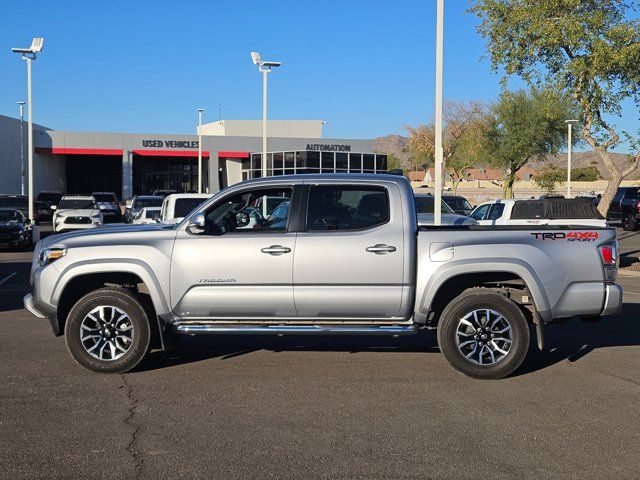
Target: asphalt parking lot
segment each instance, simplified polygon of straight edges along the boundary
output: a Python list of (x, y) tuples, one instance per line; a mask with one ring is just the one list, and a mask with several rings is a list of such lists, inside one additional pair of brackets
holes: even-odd
[[(31, 316), (21, 306), (28, 287), (29, 252), (0, 253), (0, 446), (0, 478), (325, 478), (329, 479), (508, 478), (640, 478), (640, 277), (620, 277), (626, 293), (623, 313), (597, 324), (571, 321), (546, 328), (546, 352), (531, 351), (524, 365), (510, 378), (500, 381), (472, 381), (451, 369), (439, 352), (433, 335), (400, 338), (258, 337), (183, 337), (171, 353), (154, 353), (130, 374), (108, 376), (89, 373), (75, 365), (67, 353), (63, 337), (53, 337), (48, 322)], [(640, 233), (621, 233), (622, 254), (640, 253)]]

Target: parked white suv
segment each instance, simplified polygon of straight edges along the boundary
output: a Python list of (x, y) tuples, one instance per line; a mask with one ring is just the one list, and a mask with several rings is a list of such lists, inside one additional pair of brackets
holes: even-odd
[(85, 195), (64, 195), (60, 201), (52, 219), (53, 227), (55, 232), (84, 229), (91, 229), (103, 224), (103, 216), (99, 209), (93, 196)]
[(160, 221), (162, 223), (178, 223), (193, 210), (212, 196), (211, 194), (170, 194), (163, 200)]
[(607, 227), (606, 221), (599, 213), (595, 205), (590, 199), (578, 198), (573, 199), (556, 198), (526, 200), (501, 199), (479, 205), (471, 212), (470, 217), (476, 220), (479, 225), (574, 225), (598, 227)]

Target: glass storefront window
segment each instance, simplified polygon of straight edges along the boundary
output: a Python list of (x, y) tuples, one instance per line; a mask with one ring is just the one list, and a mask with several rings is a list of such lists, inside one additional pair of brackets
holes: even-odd
[(324, 173), (331, 173), (335, 172), (335, 167), (334, 152), (321, 152), (321, 171)]
[[(139, 156), (135, 155), (133, 160), (132, 173), (133, 195), (140, 195), (151, 194), (156, 190), (172, 189), (182, 193), (188, 193), (197, 191), (197, 158)], [(203, 158), (203, 185), (206, 191), (209, 185), (208, 176), (208, 158)]]
[(295, 153), (293, 152), (285, 152), (284, 155), (284, 172), (286, 175), (293, 174), (296, 172), (295, 167)]
[(251, 169), (254, 170), (261, 170), (261, 154), (251, 154)]
[[(354, 173), (361, 173), (362, 171), (362, 158), (361, 154), (350, 154), (349, 157), (349, 161), (350, 163), (349, 168), (349, 172)], [(347, 154), (342, 154), (345, 155)]]
[(320, 152), (315, 152), (309, 151), (305, 153), (307, 153), (306, 173), (320, 173)]
[(372, 154), (364, 154), (363, 157), (363, 171), (367, 173), (369, 173), (374, 172), (375, 168), (375, 162), (374, 155)]
[(376, 157), (376, 170), (378, 173), (385, 172), (388, 170), (387, 161), (387, 155), (377, 154)]
[(347, 172), (348, 170), (348, 154), (344, 153), (336, 153), (335, 170), (337, 172)]
[(267, 154), (273, 162), (273, 175), (282, 175), (283, 173), (284, 166), (283, 165), (283, 155), (282, 151), (277, 153), (269, 153)]

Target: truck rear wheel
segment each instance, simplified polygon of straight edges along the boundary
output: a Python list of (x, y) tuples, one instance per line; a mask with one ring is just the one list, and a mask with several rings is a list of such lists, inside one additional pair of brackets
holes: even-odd
[(623, 230), (628, 231), (635, 231), (637, 228), (637, 223), (633, 214), (629, 213), (623, 220), (622, 224)]
[(69, 312), (65, 326), (65, 335), (67, 347), (71, 355), (78, 364), (91, 371), (102, 373), (122, 373), (134, 368), (148, 352), (150, 341), (150, 330), (148, 317), (143, 306), (134, 293), (122, 287), (106, 287), (91, 292), (80, 299)]
[(452, 367), (470, 377), (485, 379), (500, 379), (510, 374), (520, 366), (527, 353), (529, 345), (529, 328), (523, 313), (516, 304), (502, 295), (487, 289), (473, 289), (465, 292), (450, 302), (442, 313), (437, 332), (439, 346), (445, 357)]

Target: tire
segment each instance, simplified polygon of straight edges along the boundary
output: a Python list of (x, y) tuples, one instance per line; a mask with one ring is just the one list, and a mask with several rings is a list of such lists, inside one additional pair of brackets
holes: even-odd
[[(149, 349), (150, 339), (150, 327), (148, 315), (137, 295), (122, 287), (104, 287), (89, 293), (76, 302), (69, 313), (65, 326), (65, 335), (67, 347), (74, 360), (81, 366), (94, 372), (103, 373), (122, 373), (132, 369), (143, 359)], [(81, 338), (81, 329), (85, 336)]]
[(637, 228), (637, 222), (634, 217), (633, 214), (629, 214), (623, 219), (622, 224), (622, 226), (623, 230), (628, 231), (635, 231)]
[[(518, 368), (526, 356), (529, 346), (529, 328), (523, 313), (516, 304), (502, 295), (491, 290), (477, 288), (465, 291), (449, 303), (442, 313), (437, 330), (438, 344), (446, 359), (453, 368), (470, 377), (482, 379), (498, 379), (506, 377)], [(489, 311), (489, 321), (485, 320)]]

